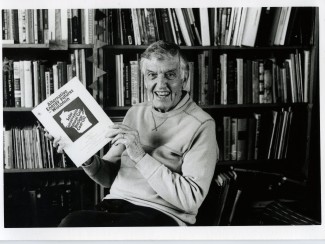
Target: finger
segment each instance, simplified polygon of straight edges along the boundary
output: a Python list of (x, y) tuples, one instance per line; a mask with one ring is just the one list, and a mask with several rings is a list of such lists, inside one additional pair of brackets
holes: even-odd
[(54, 139), (53, 144), (54, 147), (57, 147), (59, 144), (61, 140), (61, 137)]
[(110, 129), (105, 135), (106, 138), (112, 138), (118, 135), (118, 134), (122, 134), (123, 132), (119, 129)]
[(57, 149), (57, 152), (60, 153), (64, 153), (64, 149), (65, 145), (64, 143), (62, 144), (60, 144)]
[(123, 139), (125, 136), (126, 135), (121, 133), (117, 135), (112, 139), (111, 143), (114, 144), (115, 144), (116, 141), (120, 139)]
[(126, 147), (127, 145), (127, 139), (123, 138), (120, 138), (117, 140), (116, 141), (114, 144), (116, 146), (122, 144)]
[(47, 132), (44, 134), (46, 138), (47, 137), (50, 141), (51, 139), (51, 141), (55, 138)]

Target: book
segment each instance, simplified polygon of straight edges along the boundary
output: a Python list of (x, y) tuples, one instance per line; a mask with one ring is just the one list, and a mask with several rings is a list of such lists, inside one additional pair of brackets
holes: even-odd
[(247, 10), (245, 23), (243, 33), (242, 42), (241, 40), (241, 45), (253, 47), (255, 46), (255, 43), (258, 29), (261, 13), (261, 7), (257, 7), (255, 8), (249, 7)]
[(54, 138), (61, 138), (61, 141), (65, 144), (64, 151), (70, 158), (77, 167), (86, 161), (108, 143), (110, 139), (105, 137), (105, 135), (108, 130), (108, 126), (114, 124), (91, 95), (76, 77), (75, 77), (57, 91), (36, 107), (32, 111), (37, 118), (47, 130)]

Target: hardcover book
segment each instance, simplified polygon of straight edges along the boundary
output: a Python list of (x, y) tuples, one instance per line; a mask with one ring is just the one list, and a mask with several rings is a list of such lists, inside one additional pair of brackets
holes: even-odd
[(114, 124), (97, 103), (96, 101), (76, 77), (75, 77), (55, 92), (38, 106), (32, 110), (33, 113), (51, 135), (55, 138), (61, 138), (61, 140), (65, 145), (64, 150), (77, 167), (86, 161), (109, 142), (109, 138), (105, 137), (108, 126)]

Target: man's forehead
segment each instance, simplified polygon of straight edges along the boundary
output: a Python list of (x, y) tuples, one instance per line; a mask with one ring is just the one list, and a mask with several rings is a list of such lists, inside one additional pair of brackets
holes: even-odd
[(176, 57), (178, 56), (164, 59), (159, 59), (155, 58), (147, 59), (145, 61), (145, 69), (148, 70), (153, 70), (151, 69), (158, 70), (163, 70), (167, 69), (170, 70), (175, 69), (179, 67), (180, 61), (178, 57)]

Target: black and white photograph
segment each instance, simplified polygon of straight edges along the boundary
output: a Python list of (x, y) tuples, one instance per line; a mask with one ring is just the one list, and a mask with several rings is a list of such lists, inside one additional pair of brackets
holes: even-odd
[[(321, 155), (322, 86), (320, 82), (324, 63), (321, 45), (325, 6), (319, 1), (217, 1), (143, 2), (94, 0), (94, 4), (75, 1), (61, 6), (53, 1), (48, 4), (33, 0), (30, 4), (5, 4), (1, 7), (2, 35), (2, 79), (3, 164), (1, 176), (3, 186), (0, 192), (3, 199), (1, 209), (3, 239), (10, 240), (215, 240), (261, 239), (268, 240), (325, 239), (324, 221)], [(96, 102), (96, 108), (84, 103), (78, 97), (51, 116), (73, 143), (83, 138), (95, 137), (70, 151), (62, 137), (54, 130), (46, 129), (46, 121), (39, 120), (33, 110), (73, 79), (83, 86)], [(96, 115), (99, 107), (113, 123), (101, 124), (96, 134), (89, 133), (100, 122)], [(72, 162), (86, 151), (94, 152), (78, 164)]]

